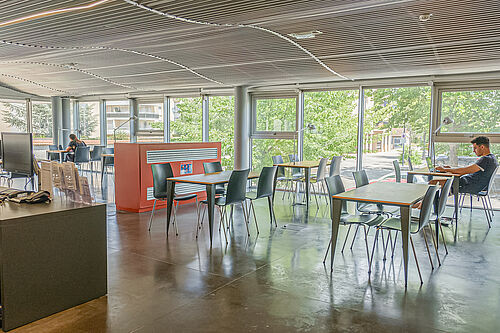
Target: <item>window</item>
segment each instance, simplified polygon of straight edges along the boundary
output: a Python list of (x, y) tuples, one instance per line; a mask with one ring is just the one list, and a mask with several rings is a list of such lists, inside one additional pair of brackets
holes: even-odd
[(26, 123), (27, 119), (26, 105), (25, 101), (16, 101), (0, 100), (0, 132), (26, 132), (27, 127)]
[(256, 97), (254, 100), (254, 132), (296, 132), (297, 116), (297, 101), (296, 97), (272, 98)]
[(448, 117), (452, 119), (453, 123), (441, 127), (440, 132), (445, 133), (495, 133), (500, 134), (500, 90), (491, 89), (489, 90), (469, 90), (441, 91), (441, 119)]
[(113, 145), (116, 137), (116, 142), (130, 142), (130, 128), (129, 121), (130, 115), (129, 100), (123, 100), (121, 101), (106, 101), (107, 135), (107, 141), (108, 145)]
[(79, 135), (82, 140), (85, 140), (86, 144), (91, 145), (100, 145), (100, 125), (99, 106), (99, 102), (80, 102), (79, 105), (80, 129)]
[(171, 103), (170, 108), (170, 142), (202, 142), (202, 97), (186, 98), (179, 98), (173, 97), (169, 99)]
[(138, 142), (163, 142), (163, 131), (164, 127), (163, 114), (163, 102), (139, 102), (139, 120), (137, 138)]
[(414, 165), (419, 165), (423, 163), (427, 154), (427, 147), (429, 128), (430, 102), (430, 87), (413, 87), (366, 89), (365, 94), (364, 134), (363, 151), (363, 166), (371, 180), (384, 179), (394, 172), (392, 161), (397, 159), (404, 167), (407, 163), (407, 159), (411, 158)]
[(293, 154), (295, 141), (287, 139), (252, 139), (252, 169), (259, 170), (263, 167), (273, 165), (272, 156), (278, 155), (282, 156), (285, 162), (289, 160), (287, 155)]
[(209, 96), (209, 140), (213, 142), (221, 141), (221, 160), (222, 166), (232, 169), (234, 164), (234, 96)]
[(352, 174), (356, 167), (356, 161), (358, 118), (358, 105), (359, 90), (341, 90), (336, 91), (304, 92), (304, 125), (311, 124), (315, 125), (316, 130), (312, 131), (304, 130), (304, 146), (303, 151), (304, 160), (317, 160), (320, 158), (325, 157), (330, 159), (334, 156), (342, 155), (341, 174), (344, 180), (346, 187), (350, 187), (354, 184)]
[[(46, 158), (45, 150), (53, 143), (53, 128), (52, 107), (51, 103), (32, 102), (32, 121), (33, 143), (34, 153), (37, 158)], [(61, 135), (69, 135), (69, 132), (65, 132)]]

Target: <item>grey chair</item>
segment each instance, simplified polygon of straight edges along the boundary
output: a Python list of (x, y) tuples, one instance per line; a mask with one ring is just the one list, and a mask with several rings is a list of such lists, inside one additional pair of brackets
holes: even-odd
[[(102, 181), (104, 174), (108, 172), (107, 171), (108, 167), (114, 167), (114, 157), (113, 157), (106, 156), (102, 158), (101, 175), (101, 181)], [(114, 154), (114, 148), (103, 148), (101, 154)]]
[(83, 164), (91, 162), (90, 161), (90, 148), (87, 146), (79, 146), (81, 147), (76, 147), (74, 155), (74, 159), (73, 162), (79, 167)]
[[(164, 163), (162, 164), (153, 164), (151, 165), (153, 180), (153, 194), (154, 200), (153, 209), (150, 218), (148, 231), (149, 230), (150, 232), (157, 201), (158, 200), (168, 200), (167, 187), (167, 178), (170, 178), (174, 176), (170, 163)], [(195, 199), (197, 212), (198, 222), (199, 225), (199, 209), (197, 197), (197, 194), (193, 193), (194, 194), (181, 195), (183, 196), (174, 194), (173, 203), (174, 203), (173, 222), (175, 229), (176, 235), (178, 235), (178, 230), (176, 216), (177, 209), (179, 202), (184, 201)]]
[[(311, 176), (310, 178), (310, 182), (309, 183), (311, 188), (314, 188), (314, 185), (316, 185), (315, 198), (317, 206), (319, 203), (317, 199), (317, 195), (318, 195), (320, 191), (320, 187), (323, 193), (326, 193), (326, 190), (324, 184), (326, 173), (327, 168), (328, 158), (321, 158), (321, 159), (318, 166), (316, 175)], [(329, 202), (328, 198), (325, 198), (327, 206)]]
[[(397, 210), (393, 208), (387, 208), (380, 204), (358, 203), (356, 204), (358, 212), (367, 213), (376, 213), (380, 214), (385, 213), (391, 213)], [(365, 170), (360, 170), (362, 171), (357, 171), (353, 172), (353, 176), (355, 181), (356, 188), (358, 188), (369, 184), (368, 177)]]
[(331, 176), (340, 175), (340, 169), (342, 160), (342, 156), (334, 156), (331, 161), (329, 173), (330, 178)]
[[(47, 152), (47, 159), (51, 161), (59, 161), (60, 159), (60, 153), (51, 153)], [(53, 144), (48, 146), (48, 150), (52, 150), (53, 151), (58, 150), (58, 146)]]
[(393, 163), (395, 175), (395, 181), (399, 183), (401, 182), (401, 169), (398, 160), (393, 160)]
[(229, 231), (229, 221), (227, 211), (227, 206), (232, 206), (236, 204), (241, 204), (244, 216), (244, 221), (247, 231), (248, 236), (250, 236), (248, 225), (248, 220), (245, 209), (244, 205), (246, 198), (246, 185), (248, 180), (249, 168), (244, 170), (237, 170), (233, 171), (228, 182), (227, 187), (226, 195), (222, 197), (217, 197), (215, 201), (215, 205), (219, 208), (221, 217), (221, 227), (224, 231), (224, 233), (226, 240), (226, 245), (228, 242), (226, 231), (226, 225)]
[[(429, 186), (424, 196), (418, 218), (411, 218), (409, 228), (410, 234), (409, 236), (415, 260), (421, 283), (422, 284), (423, 282), (414, 245), (412, 235), (422, 231), (432, 269), (434, 269), (426, 234), (424, 228), (429, 226), (430, 218), (435, 196), (438, 190), (438, 186)], [(372, 251), (370, 262), (370, 267), (369, 271), (371, 271), (371, 264), (373, 261), (374, 250), (377, 242), (377, 236), (378, 232), (383, 230), (396, 231), (395, 239), (397, 239), (397, 232), (401, 231), (401, 219), (398, 217), (392, 217), (385, 220), (384, 222), (377, 226), (377, 230), (374, 241)], [(431, 234), (439, 264), (441, 264), (434, 234), (431, 229)], [(393, 245), (393, 252), (395, 248), (395, 244)], [(386, 237), (389, 241), (390, 236)]]
[(277, 165), (272, 167), (264, 167), (261, 172), (258, 180), (257, 189), (256, 193), (247, 193), (246, 199), (250, 200), (250, 206), (248, 211), (247, 216), (250, 217), (250, 209), (252, 210), (257, 231), (259, 233), (258, 225), (255, 212), (253, 201), (258, 199), (267, 198), (268, 202), (270, 218), (271, 226), (274, 219), (275, 226), (277, 227), (277, 224), (274, 212), (273, 202), (272, 198), (274, 193), (274, 180), (277, 170)]
[[(448, 253), (447, 247), (441, 223), (441, 220), (446, 208), (446, 204), (450, 191), (451, 187), (453, 183), (453, 178), (449, 178), (442, 187), (439, 196), (439, 200), (436, 213), (431, 215), (430, 220), (433, 220), (437, 222), (439, 227), (443, 242), (447, 255)], [(430, 223), (429, 227), (432, 231), (432, 226)]]
[[(205, 162), (203, 163), (204, 173), (207, 174), (211, 173), (222, 172), (223, 171), (220, 161), (215, 161), (217, 162)], [(218, 195), (224, 195), (225, 193), (225, 189), (224, 184), (217, 184), (215, 188), (215, 194)]]
[(91, 172), (93, 172), (94, 167), (93, 169), (94, 164), (100, 163), (102, 158), (101, 157), (102, 152), (105, 147), (97, 145), (98, 146), (94, 146), (92, 151), (90, 152), (90, 156)]
[[(289, 196), (292, 190), (292, 183), (293, 179), (290, 177), (286, 177), (285, 167), (281, 166), (277, 167), (276, 177), (276, 181), (279, 182), (283, 182), (285, 183), (285, 187), (283, 193), (282, 200), (284, 200), (285, 193), (286, 193), (288, 189)], [(275, 155), (277, 156), (272, 156), (273, 165), (274, 164), (280, 164), (284, 163), (283, 157), (280, 155)]]
[[(379, 225), (385, 219), (380, 215), (365, 214), (359, 215), (360, 214), (352, 215), (347, 212), (347, 201), (342, 201), (340, 224), (349, 226), (341, 251), (343, 253), (352, 226), (355, 225), (356, 227), (363, 226), (365, 237), (365, 243), (368, 261), (370, 260), (368, 244), (367, 239), (369, 231), (369, 228)], [(340, 175), (336, 175), (334, 176), (326, 177), (325, 180), (328, 191), (328, 195), (330, 199), (330, 211), (332, 217), (333, 215), (332, 196), (345, 191), (345, 189), (342, 181)], [(330, 238), (330, 242), (327, 248), (324, 258), (323, 263), (325, 263), (332, 241)], [(356, 237), (357, 232), (353, 238)]]

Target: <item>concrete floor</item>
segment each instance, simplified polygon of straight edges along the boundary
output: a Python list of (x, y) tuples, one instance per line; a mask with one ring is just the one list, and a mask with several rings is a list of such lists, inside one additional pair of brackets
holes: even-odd
[[(113, 203), (108, 204), (108, 295), (27, 325), (11, 332), (336, 332), (433, 332), (497, 332), (500, 325), (500, 267), (498, 259), (500, 248), (500, 211), (495, 214), (491, 230), (487, 225), (483, 212), (464, 209), (460, 219), (457, 240), (451, 227), (444, 228), (450, 254), (446, 255), (441, 241), (440, 248), (442, 266), (431, 269), (421, 234), (414, 237), (424, 284), (420, 284), (413, 256), (410, 260), (409, 285), (405, 292), (399, 239), (394, 259), (382, 261), (382, 247), (376, 249), (373, 271), (369, 279), (363, 238), (359, 234), (352, 250), (347, 249), (342, 256), (338, 246), (333, 275), (322, 262), (330, 234), (330, 224), (325, 201), (318, 210), (313, 200), (308, 215), (302, 206), (292, 208), (288, 200), (282, 201), (280, 192), (276, 199), (277, 228), (271, 227), (265, 201), (256, 203), (260, 232), (258, 236), (252, 219), (250, 238), (245, 235), (241, 209), (236, 209), (229, 245), (216, 230), (213, 248), (209, 247), (206, 219), (199, 240), (195, 239), (196, 216), (193, 205), (181, 206), (178, 211), (179, 237), (171, 227), (169, 238), (165, 237), (165, 210), (157, 211), (152, 230), (148, 232), (149, 213), (137, 214), (116, 211)], [(108, 192), (108, 188), (95, 191), (100, 198)], [(343, 240), (347, 228), (341, 227), (339, 238)], [(368, 242), (373, 241), (373, 230)]]

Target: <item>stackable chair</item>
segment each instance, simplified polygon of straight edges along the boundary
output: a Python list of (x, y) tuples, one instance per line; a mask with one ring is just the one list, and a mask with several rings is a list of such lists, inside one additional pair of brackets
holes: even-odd
[(401, 182), (401, 170), (400, 165), (398, 160), (393, 160), (393, 164), (395, 173), (395, 181), (399, 183)]
[[(311, 188), (315, 188), (314, 187), (315, 184), (316, 186), (315, 196), (316, 204), (319, 205), (319, 203), (317, 199), (317, 195), (319, 195), (321, 186), (321, 192), (326, 193), (324, 183), (326, 175), (327, 166), (328, 160), (328, 158), (321, 158), (321, 159), (318, 166), (316, 175), (310, 176), (310, 178), (309, 183)], [(326, 199), (326, 203), (328, 206), (329, 202), (328, 198), (324, 198)]]
[[(217, 162), (205, 162), (203, 163), (204, 173), (207, 174), (219, 172), (223, 171), (221, 164), (219, 161), (215, 161)], [(225, 193), (225, 189), (224, 184), (217, 184), (215, 187), (215, 194), (218, 195), (224, 195)]]
[(274, 184), (274, 178), (276, 174), (277, 170), (277, 165), (272, 167), (264, 167), (261, 172), (258, 180), (257, 189), (256, 193), (247, 193), (246, 199), (250, 200), (250, 205), (248, 213), (248, 217), (250, 217), (250, 208), (252, 211), (257, 231), (259, 233), (258, 225), (255, 212), (253, 201), (258, 199), (267, 198), (268, 200), (270, 218), (271, 226), (274, 219), (275, 226), (277, 227), (277, 224), (274, 212), (273, 202), (272, 198), (274, 193), (273, 194)]
[[(441, 220), (446, 208), (446, 204), (450, 191), (453, 182), (453, 178), (449, 178), (442, 187), (440, 193), (438, 205), (436, 213), (431, 215), (430, 220), (433, 221), (437, 221), (440, 231), (445, 249), (448, 255), (448, 251), (441, 223)], [(429, 227), (432, 231), (432, 224), (429, 224)]]
[[(104, 174), (108, 172), (107, 171), (108, 167), (114, 167), (114, 157), (105, 156), (104, 158), (103, 156), (102, 162), (101, 181), (102, 181)], [(114, 154), (114, 148), (103, 148), (101, 154)]]
[[(288, 190), (289, 197), (292, 191), (293, 187), (293, 180), (291, 177), (287, 177), (285, 171), (285, 167), (281, 166), (277, 167), (276, 177), (276, 181), (279, 182), (284, 182), (285, 186), (282, 197), (282, 200), (284, 200), (285, 193)], [(283, 157), (280, 155), (275, 155), (277, 156), (272, 156), (273, 165), (274, 164), (280, 164), (284, 163)]]
[(91, 162), (90, 161), (90, 147), (86, 146), (79, 146), (81, 147), (76, 147), (74, 155), (74, 164), (78, 166), (79, 167), (83, 164)]
[[(357, 203), (357, 210), (363, 213), (374, 213), (383, 214), (381, 213), (391, 214), (400, 210), (398, 208), (390, 207), (385, 206), (381, 204), (361, 203)], [(356, 188), (358, 188), (369, 184), (368, 177), (365, 170), (360, 170), (362, 171), (357, 171), (353, 172), (353, 176), (355, 181)]]
[[(165, 163), (161, 164), (151, 164), (153, 179), (153, 192), (154, 200), (153, 209), (150, 218), (148, 231), (152, 230), (151, 229), (152, 223), (154, 215), (156, 204), (158, 200), (168, 200), (167, 189), (167, 178), (170, 178), (174, 176), (170, 163)], [(180, 201), (185, 201), (195, 199), (197, 212), (198, 222), (199, 225), (199, 207), (197, 198), (197, 194), (193, 193), (193, 194), (182, 195), (178, 195), (174, 194), (173, 203), (174, 203), (173, 222), (175, 229), (176, 235), (178, 235), (178, 230), (176, 217), (176, 213), (178, 205)], [(198, 231), (198, 224), (197, 229)]]
[(331, 161), (329, 173), (329, 177), (330, 176), (340, 175), (340, 170), (342, 158), (342, 156), (334, 156)]
[(93, 172), (94, 168), (94, 164), (96, 164), (99, 162), (101, 162), (101, 156), (104, 146), (102, 146), (96, 145), (98, 146), (94, 146), (92, 151), (90, 153), (90, 160), (91, 172)]

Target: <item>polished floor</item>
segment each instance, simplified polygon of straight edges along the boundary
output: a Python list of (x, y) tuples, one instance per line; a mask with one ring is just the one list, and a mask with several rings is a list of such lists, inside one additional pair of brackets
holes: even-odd
[[(422, 236), (415, 235), (415, 244), (424, 281), (421, 286), (413, 257), (410, 261), (409, 284), (405, 291), (400, 246), (396, 247), (394, 258), (383, 261), (382, 245), (376, 249), (373, 271), (369, 280), (364, 240), (359, 233), (351, 251), (348, 246), (342, 255), (338, 245), (333, 275), (322, 261), (329, 239), (330, 224), (324, 200), (317, 209), (314, 199), (308, 212), (301, 206), (292, 206), (287, 198), (283, 201), (279, 192), (276, 199), (277, 228), (270, 226), (266, 202), (255, 202), (260, 230), (258, 236), (252, 219), (250, 237), (246, 236), (241, 209), (236, 209), (228, 246), (216, 228), (213, 249), (209, 247), (206, 219), (198, 241), (195, 237), (196, 217), (193, 204), (184, 206), (178, 210), (179, 236), (171, 227), (169, 237), (165, 238), (165, 210), (157, 211), (152, 230), (148, 232), (149, 213), (137, 214), (116, 211), (109, 192), (113, 187), (112, 182), (95, 193), (101, 199), (108, 200), (108, 295), (27, 325), (11, 332), (331, 332), (498, 332), (500, 307), (500, 211), (495, 214), (492, 229), (488, 229), (483, 211), (464, 209), (460, 218), (457, 236), (454, 240), (454, 228), (444, 227), (449, 252), (447, 256), (440, 241), (441, 266), (431, 270)], [(347, 229), (342, 226), (339, 239), (343, 239)], [(373, 240), (373, 230), (368, 240), (371, 246)]]

